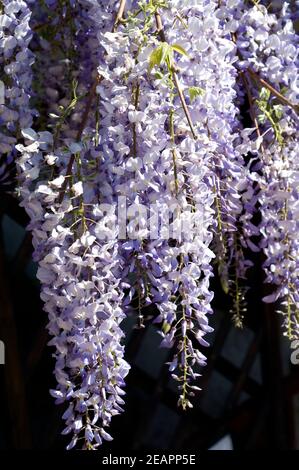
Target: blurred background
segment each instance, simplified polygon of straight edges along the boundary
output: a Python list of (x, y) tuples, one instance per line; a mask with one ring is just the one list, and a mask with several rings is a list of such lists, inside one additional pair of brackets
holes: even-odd
[[(288, 341), (281, 336), (280, 319), (271, 306), (263, 304), (259, 299), (264, 295), (260, 255), (254, 255), (255, 268), (251, 270), (250, 289), (248, 293), (248, 308), (244, 329), (236, 329), (232, 322), (226, 297), (222, 294), (217, 278), (213, 279), (213, 288), (216, 292), (211, 323), (215, 330), (208, 338), (211, 346), (203, 351), (208, 357), (208, 366), (203, 369), (198, 385), (203, 389), (196, 398), (194, 408), (184, 413), (177, 408), (178, 393), (165, 365), (170, 351), (159, 348), (160, 338), (154, 326), (142, 330), (134, 329), (135, 317), (128, 318), (123, 326), (127, 333), (126, 346), (127, 358), (133, 367), (127, 381), (125, 414), (114, 418), (111, 431), (115, 440), (104, 449), (133, 451), (170, 450), (182, 451), (208, 449), (212, 447), (241, 450), (264, 449), (299, 449), (299, 366), (291, 363), (291, 350)], [(4, 174), (10, 169), (6, 166), (0, 177), (5, 188), (0, 194), (0, 340), (5, 344), (5, 365), (0, 365), (1, 396), (0, 449), (25, 449), (42, 450), (63, 449), (67, 443), (60, 434), (63, 424), (61, 418), (64, 407), (55, 405), (48, 388), (55, 388), (54, 365), (51, 348), (47, 346), (48, 338), (45, 327), (47, 321), (39, 296), (39, 284), (35, 277), (36, 266), (31, 259), (31, 240), (24, 228), (28, 222), (25, 212), (19, 207), (17, 199), (8, 190), (9, 181)]]

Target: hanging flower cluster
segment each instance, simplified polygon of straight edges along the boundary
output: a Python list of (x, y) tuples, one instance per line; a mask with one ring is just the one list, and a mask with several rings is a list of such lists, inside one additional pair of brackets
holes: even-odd
[(276, 285), (275, 291), (264, 298), (264, 302), (274, 302), (280, 299), (280, 312), (284, 317), (283, 326), (285, 335), (291, 339), (298, 338), (299, 301), (298, 292), (299, 285), (298, 196), (299, 159), (298, 154), (298, 111), (299, 107), (298, 82), (298, 38), (294, 30), (291, 12), (286, 2), (277, 14), (270, 14), (265, 6), (257, 5), (248, 10), (240, 1), (234, 7), (238, 9), (239, 21), (239, 28), (234, 31), (234, 38), (238, 46), (239, 56), (238, 66), (244, 82), (254, 128), (250, 134), (251, 141), (256, 143), (260, 162), (259, 193), (258, 197), (261, 215), (260, 232), (262, 237), (260, 245), (265, 255), (264, 267), (266, 275), (266, 282)]
[[(56, 389), (51, 391), (57, 403), (67, 402), (64, 434), (72, 435), (68, 448), (96, 449), (103, 441), (112, 439), (107, 430), (112, 417), (123, 410), (124, 380), (130, 368), (124, 358), (121, 323), (127, 314), (134, 314), (139, 327), (145, 327), (148, 319), (144, 314), (149, 306), (162, 339), (162, 346), (173, 349), (169, 369), (179, 388), (179, 405), (184, 409), (192, 406), (192, 398), (199, 389), (196, 380), (207, 360), (201, 349), (209, 345), (204, 336), (212, 331), (209, 320), (213, 295), (208, 284), (214, 267), (225, 293), (229, 295), (233, 320), (241, 327), (246, 307), (246, 275), (250, 265), (250, 251), (264, 250), (265, 282), (274, 284), (275, 290), (265, 301), (280, 300), (285, 330), (290, 338), (298, 337), (299, 302), (298, 295), (298, 151), (296, 141), (298, 102), (298, 80), (296, 68), (296, 37), (292, 24), (293, 13), (285, 6), (271, 14), (265, 6), (241, 0), (138, 0), (85, 0), (3, 1), (0, 5), (0, 56), (4, 94), (0, 105), (1, 153), (8, 160), (17, 159), (20, 202), (29, 215), (42, 298), (49, 320), (48, 328), (54, 348)], [(253, 223), (257, 214), (262, 218), (259, 226)]]
[[(29, 96), (31, 84), (31, 68), (33, 61), (33, 55), (28, 47), (32, 37), (32, 33), (29, 23), (31, 12), (26, 2), (21, 1), (15, 2), (4, 0), (0, 6), (0, 64), (1, 68), (0, 83), (0, 153), (2, 157), (2, 161), (7, 160), (8, 164), (16, 153), (14, 147), (20, 134), (20, 128), (31, 127), (33, 111), (29, 105)], [(4, 159), (4, 155), (8, 155), (8, 157)], [(4, 168), (0, 173), (4, 173)]]

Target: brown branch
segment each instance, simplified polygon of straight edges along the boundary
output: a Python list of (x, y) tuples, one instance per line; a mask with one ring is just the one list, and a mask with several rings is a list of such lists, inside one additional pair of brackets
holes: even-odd
[(178, 92), (184, 112), (190, 128), (192, 135), (196, 141), (197, 137), (193, 124), (189, 111), (188, 107), (186, 103), (185, 98), (178, 79), (177, 75), (175, 71), (172, 72), (174, 82)]
[[(87, 123), (89, 114), (92, 106), (93, 100), (96, 94), (96, 89), (103, 79), (101, 76), (97, 76), (90, 90), (87, 101), (83, 116), (76, 136), (76, 141), (80, 141), (85, 127)], [(75, 159), (75, 154), (72, 154), (70, 158), (67, 166), (65, 179), (61, 188), (61, 191), (58, 199), (58, 203), (61, 204), (64, 198), (65, 193), (72, 173), (72, 169)], [(121, 0), (119, 7), (112, 29), (112, 33), (116, 32), (117, 28), (120, 23), (123, 16), (126, 3), (126, 0)]]
[(116, 32), (117, 29), (119, 24), (120, 24), (124, 14), (125, 4), (126, 6), (126, 0), (121, 0), (120, 3), (119, 7), (114, 23), (112, 30), (113, 33)]
[(157, 30), (159, 37), (162, 42), (167, 42), (164, 30), (160, 13), (157, 10), (155, 13), (155, 18)]
[[(195, 131), (190, 113), (180, 84), (179, 81), (175, 68), (172, 68), (172, 75), (174, 83), (177, 89), (182, 106), (184, 112), (189, 126), (193, 137), (196, 141), (197, 137), (197, 136)], [(155, 13), (155, 18), (158, 35), (162, 43), (163, 42), (167, 42), (161, 17), (160, 13), (157, 10)]]
[(299, 106), (292, 103), (269, 83), (258, 75), (253, 69), (249, 68), (247, 70), (250, 75), (258, 82), (263, 86), (269, 90), (282, 104), (290, 107), (298, 114), (299, 110)]

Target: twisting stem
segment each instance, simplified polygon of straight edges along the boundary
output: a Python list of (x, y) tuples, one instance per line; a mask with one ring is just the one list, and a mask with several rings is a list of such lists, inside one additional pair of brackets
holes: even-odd
[(226, 238), (224, 228), (225, 223), (222, 218), (222, 206), (221, 195), (220, 180), (218, 175), (214, 181), (213, 190), (215, 198), (215, 208), (217, 224), (216, 233), (216, 239), (219, 243), (216, 242), (216, 250), (218, 262), (218, 272), (221, 284), (223, 291), (227, 294), (229, 291), (229, 287), (228, 270), (227, 266), (228, 262), (227, 257), (227, 251)]
[[(81, 217), (82, 227), (82, 234), (86, 233), (87, 227), (85, 213), (84, 199), (82, 193), (79, 198), (80, 202), (79, 203), (79, 213)], [(79, 181), (82, 181), (81, 168), (82, 165), (81, 162), (80, 154), (79, 153), (74, 155), (77, 161), (77, 176)]]
[[(247, 78), (244, 72), (241, 72), (241, 77), (243, 81), (246, 91), (248, 99), (251, 118), (254, 124), (256, 131), (258, 137), (261, 137), (261, 134), (258, 121), (256, 115), (254, 108), (254, 99), (251, 92), (250, 84), (251, 80), (249, 76), (247, 80)], [(264, 156), (265, 152), (264, 144), (262, 142), (261, 146), (262, 156), (263, 154)]]
[[(181, 377), (182, 383), (182, 394), (180, 398), (179, 403), (185, 411), (190, 404), (187, 396), (188, 394), (188, 349), (187, 345), (188, 337), (187, 333), (188, 325), (186, 312), (184, 303), (182, 306), (182, 316), (181, 320), (185, 325), (185, 331), (182, 330), (182, 338), (180, 342), (180, 349), (179, 354), (181, 354), (181, 362), (180, 366), (183, 372)], [(178, 93), (181, 103), (183, 109), (193, 137), (196, 141), (197, 137), (188, 108), (185, 99), (181, 86), (178, 79), (175, 67), (172, 65), (170, 70), (173, 83)], [(174, 118), (174, 111), (171, 107), (169, 117), (169, 122), (171, 142), (173, 147), (171, 151), (172, 152), (174, 172), (175, 188), (176, 197), (178, 196), (179, 188), (177, 162), (177, 155), (174, 147), (175, 143)], [(161, 42), (167, 42), (160, 13), (157, 9), (155, 13), (155, 18), (158, 35)], [(184, 257), (182, 253), (180, 255), (179, 270), (181, 274), (184, 264)], [(180, 282), (182, 298), (184, 298), (184, 291), (182, 283)]]
[[(92, 106), (93, 100), (96, 94), (96, 89), (103, 79), (103, 78), (97, 75), (97, 76), (90, 90), (88, 98), (84, 112), (76, 137), (77, 141), (81, 140), (82, 134), (86, 125), (90, 111)], [(63, 200), (70, 177), (72, 173), (72, 168), (75, 160), (75, 156), (76, 155), (72, 154), (67, 165), (66, 176), (58, 199), (58, 203), (61, 204)], [(123, 16), (126, 3), (126, 0), (121, 0), (117, 14), (112, 28), (112, 32), (116, 32), (118, 26)]]
[[(240, 76), (243, 82), (246, 92), (249, 104), (249, 110), (252, 121), (255, 127), (256, 131), (258, 137), (261, 137), (261, 134), (259, 126), (258, 119), (257, 119), (254, 107), (254, 98), (253, 98), (250, 85), (252, 85), (251, 78), (249, 75), (247, 79), (247, 77), (245, 72), (244, 71), (240, 71)], [(231, 33), (232, 40), (235, 44), (237, 47), (237, 38), (235, 33)], [(261, 145), (261, 149), (263, 155), (265, 151), (263, 143)], [(240, 59), (242, 58), (242, 57), (239, 51), (237, 49), (237, 53)]]
[(126, 3), (126, 0), (121, 0), (120, 3), (119, 7), (114, 23), (112, 30), (113, 33), (116, 32), (117, 28), (121, 21), (123, 17), (125, 7)]
[(176, 196), (178, 196), (179, 190), (178, 180), (177, 161), (177, 156), (175, 148), (175, 141), (174, 120), (174, 111), (171, 107), (169, 115), (169, 120), (170, 130), (171, 140), (173, 147), (171, 151), (172, 152), (173, 164), (174, 174), (175, 192)]
[[(184, 334), (182, 347), (183, 353), (183, 374), (182, 395), (182, 402), (181, 400), (182, 409), (185, 411), (187, 407), (188, 403), (188, 396), (187, 398), (188, 393), (187, 389), (188, 383), (188, 370), (187, 349), (187, 330), (185, 334)], [(182, 321), (186, 323), (186, 318), (185, 307), (186, 306), (182, 305)]]
[(171, 108), (169, 117), (170, 125), (170, 130), (171, 140), (173, 147), (171, 151), (172, 152), (173, 162), (174, 172), (175, 192), (176, 196), (178, 196), (179, 190), (178, 180), (177, 161), (177, 156), (176, 151), (174, 147), (175, 143), (174, 121), (174, 110), (172, 109)]
[(244, 312), (244, 305), (241, 304), (244, 299), (243, 294), (240, 285), (240, 280), (238, 272), (238, 267), (240, 262), (239, 258), (240, 254), (240, 250), (238, 238), (238, 234), (234, 231), (233, 238), (233, 243), (235, 254), (235, 262), (233, 267), (234, 269), (234, 288), (233, 311), (233, 315), (232, 319), (236, 327), (243, 328), (243, 324), (244, 316), (242, 312)]
[(266, 88), (283, 104), (290, 107), (298, 114), (299, 106), (292, 103), (269, 83), (258, 75), (255, 71), (250, 68), (246, 69), (250, 75), (258, 82)]
[[(185, 98), (175, 69), (176, 68), (172, 67), (171, 72), (173, 81), (177, 89), (180, 100), (189, 126), (193, 137), (196, 141), (197, 137), (193, 124)], [(158, 10), (155, 13), (155, 18), (158, 35), (162, 43), (163, 42), (167, 42), (164, 30), (162, 21), (161, 16)]]
[[(142, 311), (143, 304), (142, 300), (142, 293), (141, 289), (140, 280), (143, 280), (142, 270), (142, 266), (140, 264), (138, 257), (138, 253), (134, 252), (136, 262), (137, 272), (137, 280), (136, 284), (138, 304), (137, 309), (138, 307), (138, 328), (145, 328), (144, 321), (144, 317)], [(137, 136), (137, 126), (136, 122), (132, 122), (132, 127), (133, 141), (132, 145), (133, 157), (137, 158), (138, 151)], [(140, 89), (140, 85), (138, 80), (136, 84), (133, 88), (132, 99), (133, 97), (133, 106), (137, 112), (139, 105)], [(143, 247), (143, 242), (141, 242), (141, 250)]]
[(176, 72), (173, 69), (172, 74), (173, 80), (177, 89), (185, 115), (189, 125), (192, 135), (196, 141), (197, 137), (188, 108), (186, 103), (185, 98), (180, 85)]
[[(96, 86), (100, 83), (100, 79), (98, 76), (96, 80), (93, 84), (90, 90), (88, 98), (82, 119), (79, 128), (77, 132), (76, 139), (78, 141), (81, 139), (83, 131), (86, 125), (92, 104), (96, 91)], [(76, 157), (75, 154), (72, 154), (67, 165), (66, 176), (62, 186), (60, 195), (59, 196), (58, 203), (61, 204), (63, 200), (67, 186), (69, 181), (69, 177), (71, 176), (72, 172), (72, 168)]]

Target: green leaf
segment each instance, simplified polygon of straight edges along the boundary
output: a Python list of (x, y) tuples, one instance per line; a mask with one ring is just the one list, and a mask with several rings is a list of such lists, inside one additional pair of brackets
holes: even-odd
[(195, 87), (190, 87), (188, 91), (189, 93), (191, 103), (195, 98), (196, 98), (203, 95), (204, 91), (202, 88), (193, 86)]
[(282, 118), (283, 114), (283, 109), (281, 105), (273, 105), (273, 109), (275, 116), (278, 120)]
[(188, 57), (188, 55), (184, 48), (178, 44), (173, 44), (171, 47), (172, 49), (182, 55), (186, 55), (184, 56)]
[(280, 93), (283, 95), (287, 94), (285, 93), (288, 92), (289, 88), (286, 86), (281, 86)]
[(160, 46), (153, 50), (150, 56), (149, 63), (149, 71), (151, 71), (156, 65), (160, 65), (162, 56), (162, 49), (161, 44)]
[(171, 325), (165, 321), (164, 321), (162, 325), (162, 330), (164, 334), (166, 334), (170, 331), (171, 327)]
[(178, 13), (176, 17), (178, 19), (186, 30), (187, 28), (188, 30), (188, 25)]
[(170, 58), (170, 54), (172, 53), (171, 48), (168, 43), (164, 42), (163, 41), (161, 45), (162, 49), (162, 55), (160, 65), (161, 65), (165, 62), (167, 62), (167, 59)]
[(263, 124), (264, 122), (265, 124), (266, 118), (264, 114), (263, 114), (259, 114), (258, 117), (258, 122)]
[(267, 88), (262, 87), (260, 91), (260, 94), (259, 95), (261, 100), (263, 100), (268, 101), (270, 97), (271, 93)]
[(220, 280), (221, 286), (225, 294), (228, 294), (229, 292), (229, 286), (228, 279), (226, 277), (220, 276)]
[(162, 72), (158, 71), (155, 73), (155, 77), (156, 79), (160, 79), (164, 78), (164, 76)]
[(170, 47), (167, 42), (163, 42), (151, 53), (149, 61), (149, 71), (150, 71), (156, 66), (162, 65), (165, 62), (170, 51)]

